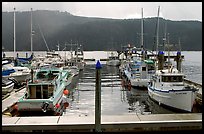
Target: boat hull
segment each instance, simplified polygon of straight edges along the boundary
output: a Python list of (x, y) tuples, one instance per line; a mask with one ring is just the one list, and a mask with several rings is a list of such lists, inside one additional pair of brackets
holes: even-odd
[(4, 86), (2, 86), (2, 95), (4, 95), (13, 91), (14, 89), (14, 83), (13, 82), (8, 85)]
[[(24, 111), (42, 111), (43, 102), (48, 102), (45, 100), (33, 100), (29, 99), (31, 100), (21, 101), (17, 103), (18, 109), (19, 112)], [(47, 109), (47, 111), (54, 111), (53, 103), (51, 102), (48, 103), (49, 105)]]
[(21, 73), (17, 74), (16, 72), (15, 74), (11, 74), (7, 76), (3, 76), (4, 78), (8, 78), (12, 77), (15, 78), (16, 81), (20, 83), (23, 82), (24, 82), (29, 79), (30, 79), (31, 75), (30, 73), (22, 73), (24, 74)]
[(150, 79), (130, 79), (131, 85), (131, 86), (138, 87), (147, 87), (149, 80)]
[(130, 82), (132, 87), (143, 87), (147, 88), (148, 84), (149, 81), (150, 83), (150, 79), (146, 79), (134, 78), (131, 77), (131, 72), (130, 72), (126, 70), (125, 69), (124, 73), (127, 78)]
[(118, 60), (109, 60), (109, 62), (108, 60), (106, 64), (110, 66), (119, 66), (120, 65), (120, 61)]
[(158, 89), (156, 89), (150, 86), (148, 86), (148, 93), (150, 98), (156, 101), (160, 104), (165, 105), (172, 108), (180, 110), (185, 111), (191, 112), (192, 110), (195, 99), (195, 92), (191, 90), (167, 90), (163, 91)]
[[(62, 95), (62, 96), (58, 98), (54, 98), (53, 100), (43, 99), (22, 99), (22, 100), (17, 102), (18, 112), (30, 112), (28, 111), (35, 112), (45, 112), (43, 113), (50, 112), (54, 114), (52, 115), (60, 115), (58, 114), (62, 113), (64, 106), (65, 103), (68, 103), (67, 98), (66, 96)], [(57, 106), (58, 104), (58, 108)]]

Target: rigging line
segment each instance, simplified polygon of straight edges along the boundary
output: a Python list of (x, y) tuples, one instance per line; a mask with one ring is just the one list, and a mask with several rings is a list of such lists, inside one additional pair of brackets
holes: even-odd
[(43, 40), (45, 43), (48, 51), (50, 51), (50, 50), (45, 39), (40, 27), (39, 22), (38, 25), (41, 35), (43, 38)]

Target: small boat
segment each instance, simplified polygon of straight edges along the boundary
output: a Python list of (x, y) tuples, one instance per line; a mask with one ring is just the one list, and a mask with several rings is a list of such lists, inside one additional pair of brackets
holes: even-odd
[(79, 68), (76, 66), (63, 66), (63, 70), (68, 70), (74, 75), (72, 76), (77, 76), (79, 73)]
[(46, 67), (48, 68), (42, 68), (36, 71), (35, 76), (33, 76), (26, 86), (26, 90), (25, 94), (17, 101), (18, 112), (29, 111), (33, 111), (33, 112), (37, 111), (50, 112), (54, 115), (60, 115), (62, 108), (68, 104), (68, 101), (66, 96), (69, 91), (68, 90), (70, 84), (71, 84), (73, 76), (70, 72), (66, 70), (62, 70), (62, 68), (50, 67)]
[(120, 65), (120, 61), (118, 55), (112, 51), (110, 52), (108, 52), (108, 58), (106, 64), (110, 66), (119, 66)]
[(2, 77), (6, 78), (10, 78), (12, 77), (19, 83), (20, 83), (24, 82), (30, 78), (30, 69), (27, 67), (14, 66), (11, 64), (13, 63), (7, 60), (2, 60)]
[(28, 67), (31, 68), (31, 64), (33, 59), (33, 54), (31, 54), (31, 56), (27, 58), (21, 58), (17, 57), (15, 63), (16, 61), (16, 66)]
[(84, 70), (85, 64), (86, 64), (84, 60), (84, 53), (82, 49), (82, 48), (81, 44), (79, 47), (78, 44), (74, 54), (73, 59), (70, 60), (73, 60), (77, 63), (75, 63), (77, 67), (78, 67), (80, 71)]
[(8, 78), (2, 78), (2, 95), (4, 95), (13, 91), (14, 89), (14, 85), (15, 83), (11, 80)]

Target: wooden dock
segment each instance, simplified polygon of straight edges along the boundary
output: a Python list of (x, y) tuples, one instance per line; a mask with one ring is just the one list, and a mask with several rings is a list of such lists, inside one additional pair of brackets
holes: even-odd
[[(121, 132), (125, 131), (132, 132), (139, 132), (162, 131), (169, 131), (188, 130), (202, 130), (202, 113), (179, 113), (175, 114), (159, 114), (143, 115), (139, 114), (117, 115), (102, 115), (101, 120), (101, 130), (104, 132)], [(80, 116), (76, 115), (70, 116), (43, 116), (21, 117), (13, 117), (3, 114), (5, 111), (9, 111), (10, 107), (15, 104), (18, 99), (24, 94), (25, 88), (24, 88), (16, 92), (11, 93), (9, 97), (2, 101), (2, 131), (5, 132), (69, 132), (78, 131), (95, 132), (95, 115), (87, 116)], [(201, 97), (202, 95), (202, 85), (196, 85), (201, 88)], [(202, 96), (201, 101), (202, 103)]]
[[(130, 115), (110, 115), (102, 116), (101, 121), (101, 128), (102, 132), (115, 132), (128, 131), (133, 132), (158, 131), (191, 130), (202, 130), (202, 113), (191, 113), (187, 114), (166, 114), (144, 115), (136, 115), (138, 114)], [(95, 127), (95, 119), (94, 115), (92, 116), (54, 116), (32, 117), (6, 117), (2, 116), (2, 131), (21, 132), (34, 132), (38, 131), (47, 132), (45, 131), (52, 132), (69, 132), (78, 131), (93, 132)]]

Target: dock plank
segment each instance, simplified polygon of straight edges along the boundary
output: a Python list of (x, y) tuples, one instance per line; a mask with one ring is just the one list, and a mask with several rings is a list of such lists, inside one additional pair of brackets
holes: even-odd
[(6, 124), (4, 125), (8, 124), (6, 125), (11, 124), (16, 124), (16, 122), (22, 117), (3, 117), (2, 115), (2, 124)]
[(47, 125), (51, 125), (51, 124), (53, 125), (58, 123), (59, 117), (60, 116), (42, 116), (44, 117), (38, 116), (40, 117), (20, 117), (20, 119), (15, 123), (19, 125), (24, 124), (33, 125), (37, 124), (38, 125), (44, 125), (42, 124)]
[(9, 107), (11, 106), (18, 101), (19, 98), (22, 97), (26, 89), (27, 88), (23, 88), (23, 89), (17, 92), (18, 93), (13, 93), (7, 98), (3, 100), (2, 101), (2, 113)]
[[(171, 130), (180, 129), (178, 130), (187, 129), (194, 129), (198, 130), (202, 129), (202, 113), (191, 113), (187, 114), (167, 114), (145, 115), (113, 115), (115, 116), (106, 115), (102, 116), (101, 125), (103, 131), (139, 131), (164, 130), (162, 129), (168, 130), (173, 129)], [(54, 116), (32, 117), (11, 117), (9, 118), (3, 117), (2, 124), (2, 130), (21, 131), (47, 130), (54, 131), (93, 131), (95, 127), (95, 119), (94, 115), (90, 116)]]

